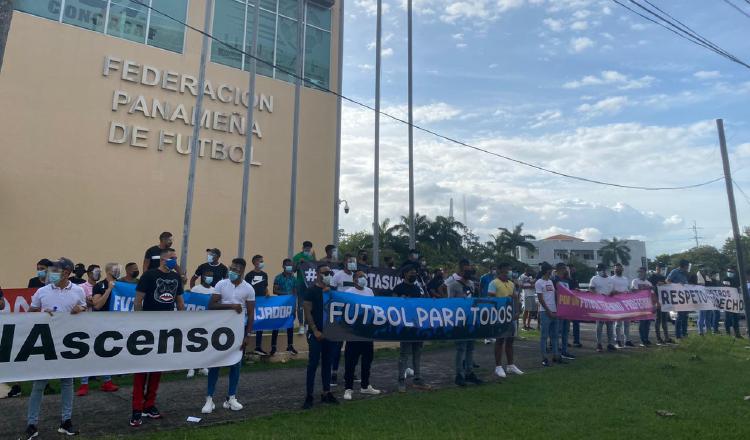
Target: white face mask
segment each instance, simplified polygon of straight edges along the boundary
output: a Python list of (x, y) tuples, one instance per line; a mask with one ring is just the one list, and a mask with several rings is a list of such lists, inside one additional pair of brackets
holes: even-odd
[(264, 269), (265, 265), (264, 262), (260, 262), (258, 265), (258, 267), (260, 270)]
[(101, 275), (101, 270), (97, 268), (92, 271), (92, 278), (94, 281), (98, 281), (100, 279)]
[(209, 263), (213, 263), (215, 259), (214, 255), (212, 254), (207, 254), (207, 262)]
[(332, 253), (332, 257), (335, 259), (338, 259), (338, 249), (333, 249)]
[(347, 264), (347, 269), (351, 271), (356, 270), (357, 268), (357, 263), (352, 261), (349, 261)]
[(118, 279), (120, 276), (120, 270), (118, 267), (114, 267), (111, 272), (113, 277), (113, 278)]
[(359, 277), (357, 281), (358, 285), (364, 288), (365, 287), (367, 287), (367, 278), (365, 277)]
[(331, 286), (333, 281), (333, 277), (331, 275), (327, 275), (323, 277), (323, 283), (328, 286)]

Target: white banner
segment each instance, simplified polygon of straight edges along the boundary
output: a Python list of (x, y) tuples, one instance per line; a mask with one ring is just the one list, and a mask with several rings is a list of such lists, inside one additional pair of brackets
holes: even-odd
[(107, 312), (88, 312), (75, 315), (57, 313), (52, 316), (46, 313), (23, 313), (4, 315), (0, 321), (0, 382), (11, 382), (41, 379), (124, 374), (141, 372), (164, 371), (232, 365), (240, 361), (242, 356), (241, 346), (244, 338), (244, 315), (231, 311), (202, 311), (198, 312), (143, 312), (129, 313)]
[(688, 312), (706, 310), (717, 310), (735, 313), (744, 313), (744, 301), (741, 294), (736, 288), (730, 287), (706, 287), (698, 285), (667, 284), (658, 286), (658, 299), (661, 305), (661, 312), (677, 311), (680, 312), (684, 311)]

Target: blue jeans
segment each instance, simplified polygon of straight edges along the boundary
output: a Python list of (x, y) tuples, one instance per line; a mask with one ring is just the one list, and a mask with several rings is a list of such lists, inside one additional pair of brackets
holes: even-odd
[(343, 345), (343, 340), (338, 342), (333, 342), (329, 343), (331, 351), (330, 357), (331, 361), (331, 368), (333, 372), (338, 372), (339, 367)]
[(307, 396), (312, 396), (314, 391), (315, 375), (320, 363), (321, 371), (322, 388), (324, 393), (330, 391), (331, 377), (331, 363), (332, 343), (325, 339), (318, 341), (311, 332), (307, 332), (307, 339), (309, 347), (308, 361), (306, 377), (306, 390)]
[(559, 355), (559, 346), (558, 348), (559, 339), (556, 335), (558, 334), (557, 325), (557, 320), (548, 316), (546, 312), (539, 310), (539, 316), (540, 328), (541, 332), (540, 339), (540, 350), (543, 359), (547, 359), (547, 342), (550, 338), (550, 336), (555, 336), (551, 338), (552, 346), (552, 353), (555, 358)]
[(732, 334), (731, 333), (731, 329), (733, 328), (736, 336), (740, 336), (739, 322), (739, 318), (738, 314), (729, 312), (725, 312), (725, 328), (728, 335)]
[(473, 370), (473, 364), (474, 340), (466, 340), (464, 341), (456, 341), (455, 344), (456, 349), (455, 362), (455, 370), (457, 376), (466, 377), (472, 374)]
[(687, 336), (688, 320), (689, 312), (678, 312), (678, 316), (675, 325), (675, 332), (677, 338), (682, 338)]
[(705, 334), (707, 330), (711, 330), (712, 326), (713, 314), (713, 310), (699, 310), (698, 326), (699, 332), (701, 335)]
[[(236, 396), (240, 375), (242, 361), (230, 366), (229, 383), (228, 392), (227, 396)], [(219, 375), (220, 367), (209, 368), (207, 394), (208, 397), (213, 397), (218, 379)]]
[[(45, 388), (49, 380), (38, 380), (33, 382), (33, 385), (28, 404), (27, 424), (32, 425), (37, 425), (39, 420), (40, 408)], [(61, 422), (72, 418), (73, 407), (73, 378), (65, 378), (60, 379), (61, 385)]]
[[(89, 377), (81, 377), (80, 380), (81, 385), (87, 385), (89, 382)], [(100, 376), (102, 377), (102, 381), (105, 382), (111, 381), (111, 376), (109, 375), (103, 375), (105, 376)]]
[(572, 321), (573, 334), (574, 344), (580, 344), (580, 321)]
[(570, 320), (558, 320), (557, 323), (560, 342), (559, 350), (561, 354), (568, 354), (568, 349), (567, 351), (569, 337), (570, 325)]
[(649, 336), (651, 323), (651, 320), (641, 320), (639, 323), (639, 335), (641, 342), (645, 344), (650, 341), (649, 340)]
[(719, 325), (721, 317), (721, 311), (719, 310), (716, 310), (712, 311), (713, 315), (712, 322), (712, 326), (713, 332), (718, 334), (719, 332)]
[(613, 321), (596, 321), (596, 339), (597, 345), (603, 345), (603, 337), (602, 335), (604, 327), (606, 327), (607, 337), (607, 345), (612, 345), (614, 341)]

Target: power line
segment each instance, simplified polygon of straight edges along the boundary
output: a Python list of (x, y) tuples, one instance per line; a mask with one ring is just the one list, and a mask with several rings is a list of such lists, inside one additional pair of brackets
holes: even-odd
[[(518, 159), (484, 149), (442, 134), (416, 124), (411, 124), (407, 121), (386, 112), (380, 111), (380, 114), (402, 124), (409, 125), (418, 130), (449, 142), (480, 152), (490, 155), (530, 168), (565, 178), (600, 185), (628, 189), (649, 191), (678, 190), (691, 189), (708, 185), (723, 179), (722, 177), (699, 183), (680, 186), (658, 186), (654, 187), (619, 184), (565, 173), (553, 170)], [(279, 67), (275, 63), (264, 60), (227, 43), (202, 30), (190, 25), (189, 24), (139, 0), (129, 0), (135, 3), (147, 8), (185, 27), (209, 38), (218, 43), (277, 70), (296, 79), (300, 79), (304, 83), (321, 91), (331, 94), (358, 106), (376, 112), (375, 108), (365, 103), (349, 97), (337, 92), (323, 87), (292, 72)], [(612, 0), (620, 4), (618, 0)]]
[(732, 182), (734, 185), (739, 191), (743, 196), (746, 202), (750, 205), (750, 198), (734, 179), (732, 179)]
[[(749, 14), (739, 7), (733, 3), (729, 0), (723, 0), (725, 3), (735, 9), (742, 14), (747, 17), (750, 18), (750, 14)], [(750, 1), (746, 0), (748, 3), (749, 5), (750, 3)]]
[(611, 0), (615, 3), (646, 20), (664, 28), (678, 36), (715, 53), (731, 61), (750, 69), (750, 65), (707, 39), (668, 13), (652, 3), (645, 0), (648, 4), (654, 7), (657, 11), (653, 10), (634, 0), (628, 0), (634, 5), (656, 18), (652, 18), (630, 7), (619, 0)]

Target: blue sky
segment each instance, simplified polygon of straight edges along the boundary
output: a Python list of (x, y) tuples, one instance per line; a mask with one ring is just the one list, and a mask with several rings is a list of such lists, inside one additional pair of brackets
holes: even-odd
[[(486, 149), (559, 171), (612, 182), (649, 186), (673, 186), (702, 182), (722, 175), (714, 118), (724, 117), (737, 184), (750, 193), (750, 70), (692, 44), (606, 0), (484, 0), (462, 1), (414, 1), (414, 94), (416, 123)], [(694, 220), (700, 228), (701, 244), (721, 245), (731, 231), (723, 181), (694, 190), (649, 192), (602, 187), (548, 175), (415, 131), (416, 210), (431, 216), (447, 214), (450, 197), (455, 199), (456, 217), (462, 221), (463, 197), (466, 197), (467, 224), (484, 238), (501, 226), (524, 222), (528, 231), (541, 238), (554, 233), (567, 233), (593, 240), (615, 236), (645, 239), (649, 255), (683, 250), (695, 245), (690, 228)], [(373, 138), (374, 115), (349, 103), (344, 107), (341, 197), (348, 200), (353, 211), (342, 217), (342, 227), (348, 232), (369, 228), (372, 221)], [(720, 0), (652, 0), (656, 4), (739, 58), (750, 62), (750, 20)], [(374, 100), (375, 0), (346, 1), (344, 94), (371, 104)], [(406, 0), (384, 0), (382, 110), (401, 116), (406, 115)], [(383, 118), (381, 126), (381, 218), (395, 218), (408, 212), (407, 127)], [(750, 201), (736, 193), (741, 224), (750, 224)], [(747, 2), (735, 0), (736, 4), (750, 12)]]

